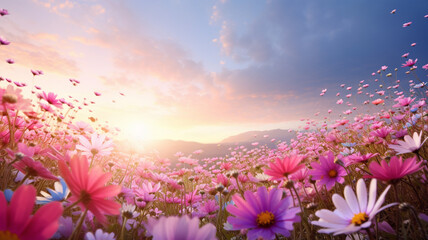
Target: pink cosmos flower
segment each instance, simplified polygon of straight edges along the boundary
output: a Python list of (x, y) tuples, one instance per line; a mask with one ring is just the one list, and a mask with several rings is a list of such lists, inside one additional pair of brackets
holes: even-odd
[(384, 103), (384, 100), (380, 99), (375, 99), (377, 100), (372, 101), (372, 104), (377, 105)]
[(101, 93), (97, 92), (94, 92), (95, 96), (101, 96)]
[(200, 228), (199, 229), (200, 222), (198, 217), (192, 218), (186, 215), (180, 217), (176, 216), (162, 217), (158, 220), (151, 218), (149, 218), (146, 228), (149, 236), (153, 236), (153, 240), (161, 240), (165, 239), (170, 240), (194, 240), (192, 239), (209, 240), (216, 239), (216, 229), (213, 224), (209, 223)]
[(406, 97), (408, 98), (400, 98), (398, 99), (398, 103), (399, 105), (404, 107), (409, 105), (416, 99), (414, 98)]
[(394, 14), (396, 13), (396, 9), (394, 9), (389, 13)]
[(0, 45), (9, 45), (10, 43), (10, 42), (0, 36)]
[(363, 177), (370, 178), (375, 178), (380, 180), (390, 182), (388, 181), (398, 180), (402, 178), (407, 175), (414, 173), (422, 169), (421, 165), (422, 161), (417, 162), (416, 157), (406, 159), (403, 163), (402, 157), (393, 156), (387, 164), (387, 160), (382, 160), (380, 165), (374, 161), (369, 165), (369, 170), (372, 175), (367, 175)]
[(96, 156), (94, 155), (102, 156), (109, 155), (113, 149), (113, 140), (105, 141), (106, 137), (105, 135), (98, 135), (97, 133), (93, 133), (91, 136), (91, 143), (85, 136), (79, 135), (80, 145), (76, 145), (76, 149), (83, 151), (83, 154), (87, 156)]
[(16, 62), (12, 59), (8, 59), (5, 61), (9, 64), (13, 64)]
[(411, 67), (415, 65), (418, 59), (412, 60), (414, 59), (408, 59), (403, 65), (402, 63), (402, 67)]
[(346, 176), (346, 172), (344, 168), (334, 162), (334, 156), (333, 152), (329, 151), (327, 157), (319, 156), (320, 164), (316, 162), (311, 163), (312, 170), (309, 171), (309, 173), (312, 177), (313, 180), (319, 180), (318, 183), (320, 185), (326, 185), (327, 189), (329, 190), (334, 186), (336, 182), (343, 183), (344, 181), (344, 176)]
[(425, 70), (428, 70), (428, 64), (426, 64), (421, 67)]
[(4, 106), (5, 106), (9, 109), (14, 109), (22, 111), (30, 111), (31, 109), (31, 100), (29, 99), (25, 99), (22, 94), (22, 89), (16, 88), (15, 89), (12, 85), (8, 85), (6, 89), (0, 89), (0, 110), (4, 110)]
[(38, 94), (38, 97), (41, 99), (43, 99), (49, 103), (49, 104), (61, 109), (62, 109), (62, 103), (57, 98), (57, 94), (50, 92), (47, 95), (46, 92), (42, 92), (41, 94)]
[(94, 129), (90, 126), (91, 125), (87, 123), (82, 121), (78, 121), (80, 122), (75, 122), (74, 124), (70, 124), (69, 126), (70, 128), (78, 131), (83, 133), (88, 132), (92, 132), (93, 130)]
[(193, 212), (193, 216), (196, 216), (200, 218), (207, 216), (211, 218), (213, 218), (216, 216), (216, 212), (219, 208), (219, 206), (217, 205), (215, 200), (208, 200), (203, 204), (199, 205), (198, 210), (200, 211), (196, 212)]
[(367, 161), (367, 160), (376, 156), (380, 154), (378, 153), (368, 153), (364, 155), (360, 155), (362, 154), (358, 152), (359, 153), (353, 154), (347, 157), (347, 161), (346, 165), (357, 164), (355, 163), (363, 162)]
[(21, 185), (14, 193), (10, 202), (9, 206), (8, 206), (4, 193), (0, 191), (0, 239), (7, 239), (34, 240), (36, 239), (41, 240), (50, 239), (57, 230), (59, 225), (58, 221), (63, 212), (63, 209), (61, 203), (55, 202), (50, 203), (43, 206), (32, 216), (31, 215), (35, 203), (36, 195), (36, 189), (30, 185)]
[(300, 169), (304, 168), (306, 166), (301, 162), (305, 157), (306, 156), (298, 155), (290, 155), (292, 156), (287, 156), (283, 158), (276, 158), (275, 162), (273, 162), (269, 163), (269, 168), (271, 169), (265, 169), (264, 173), (270, 176), (271, 176), (271, 180), (280, 180), (289, 175), (292, 174)]
[(392, 128), (390, 127), (383, 127), (370, 133), (370, 135), (385, 139), (392, 131)]
[(408, 57), (409, 53), (406, 53), (401, 56), (401, 57), (406, 58)]
[(407, 22), (403, 24), (403, 27), (407, 27), (411, 25), (413, 23), (411, 22)]
[(7, 9), (0, 9), (0, 16), (10, 15), (9, 14), (9, 13)]
[(109, 199), (120, 193), (122, 187), (115, 185), (111, 185), (105, 186), (111, 177), (111, 173), (103, 173), (101, 169), (97, 167), (95, 167), (89, 170), (88, 162), (85, 156), (81, 157), (75, 156), (70, 160), (70, 168), (66, 165), (65, 161), (59, 160), (58, 164), (61, 175), (64, 179), (71, 191), (72, 195), (68, 200), (72, 202), (79, 201), (79, 206), (83, 209), (89, 209), (101, 223), (106, 223), (107, 221), (105, 214), (110, 215), (116, 215), (120, 214), (121, 205), (113, 200)]
[(58, 181), (59, 179), (55, 176), (47, 169), (45, 168), (41, 162), (35, 161), (31, 158), (26, 156), (24, 156), (20, 161), (12, 165), (14, 166), (14, 167), (23, 173), (29, 176), (35, 177), (38, 176), (47, 179), (55, 180)]
[(218, 184), (222, 184), (226, 189), (230, 184), (230, 180), (224, 175), (219, 173), (217, 176), (216, 181), (214, 181)]

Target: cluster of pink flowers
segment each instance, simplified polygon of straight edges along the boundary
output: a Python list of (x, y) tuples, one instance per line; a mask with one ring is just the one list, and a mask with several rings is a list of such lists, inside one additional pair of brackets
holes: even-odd
[[(405, 235), (410, 239), (427, 239), (426, 231), (428, 207), (424, 202), (428, 195), (428, 148), (426, 143), (428, 131), (426, 104), (427, 89), (424, 82), (409, 82), (410, 93), (397, 92), (401, 81), (397, 79), (388, 86), (380, 86), (381, 90), (370, 88), (389, 68), (383, 65), (370, 76), (374, 79), (361, 81), (354, 86), (341, 85), (335, 97), (345, 94), (346, 100), (341, 99), (330, 100), (338, 111), (327, 110), (323, 120), (302, 119), (304, 131), (293, 131), (294, 137), (288, 141), (270, 140), (274, 147), (257, 142), (239, 146), (231, 146), (227, 155), (205, 159), (200, 149), (189, 154), (177, 153), (174, 159), (165, 159), (152, 154), (131, 154), (115, 146), (113, 138), (114, 128), (98, 125), (95, 117), (90, 117), (91, 123), (75, 120), (75, 115), (88, 105), (87, 99), (67, 101), (56, 94), (34, 86), (33, 95), (24, 96), (25, 83), (14, 82), (0, 76), (0, 142), (1, 146), (0, 171), (0, 239), (175, 239), (246, 239), (320, 238), (319, 234), (348, 235), (352, 238), (364, 235), (371, 239), (388, 239)], [(416, 75), (418, 59), (408, 59), (401, 67), (409, 67)], [(43, 70), (30, 70), (33, 77), (43, 77)], [(10, 15), (6, 9), (0, 9), (0, 16)], [(11, 44), (7, 40), (0, 38), (0, 45)], [(325, 88), (320, 95), (326, 98), (329, 94)], [(75, 87), (80, 81), (69, 79)], [(104, 97), (100, 92), (92, 91), (98, 97)], [(413, 22), (406, 22), (403, 27), (410, 27)], [(6, 63), (13, 64), (14, 59), (7, 59)], [(366, 106), (355, 107), (357, 101)]]

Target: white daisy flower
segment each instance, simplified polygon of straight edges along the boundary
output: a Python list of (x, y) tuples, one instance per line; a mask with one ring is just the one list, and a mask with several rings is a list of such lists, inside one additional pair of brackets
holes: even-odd
[(376, 214), (387, 208), (397, 204), (397, 203), (389, 204), (381, 208), (381, 206), (390, 187), (390, 185), (386, 188), (377, 201), (376, 202), (377, 184), (376, 179), (372, 179), (371, 184), (370, 182), (369, 196), (368, 195), (366, 186), (363, 179), (359, 179), (357, 183), (357, 196), (350, 186), (346, 186), (344, 191), (345, 199), (335, 193), (332, 198), (334, 204), (336, 208), (333, 212), (326, 209), (319, 210), (314, 214), (320, 218), (320, 220), (311, 222), (313, 224), (324, 228), (317, 232), (322, 233), (337, 235), (340, 234), (350, 234), (358, 231), (363, 228), (371, 227), (372, 221)]
[(419, 135), (416, 131), (415, 133), (414, 131), (413, 138), (408, 135), (404, 136), (404, 141), (398, 141), (398, 145), (387, 145), (392, 149), (393, 149), (399, 154), (411, 153), (416, 151), (419, 150), (428, 138), (427, 138), (422, 142), (421, 143), (422, 134), (422, 130)]

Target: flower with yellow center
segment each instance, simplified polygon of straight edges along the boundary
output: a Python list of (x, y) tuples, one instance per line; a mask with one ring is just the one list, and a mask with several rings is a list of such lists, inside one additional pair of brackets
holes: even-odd
[(337, 176), (337, 171), (333, 169), (328, 172), (329, 177), (334, 178)]
[(359, 226), (366, 222), (367, 222), (368, 218), (367, 214), (365, 213), (357, 213), (359, 214), (355, 214), (353, 218), (351, 219), (351, 223), (356, 224), (354, 225)]
[(398, 204), (396, 203), (392, 203), (385, 206), (381, 207), (389, 190), (390, 186), (387, 187), (376, 201), (377, 185), (376, 178), (371, 180), (369, 194), (367, 193), (367, 189), (363, 179), (359, 179), (356, 188), (356, 195), (350, 186), (346, 186), (344, 192), (345, 199), (337, 194), (333, 195), (332, 199), (336, 209), (334, 212), (326, 209), (319, 210), (314, 214), (321, 219), (310, 223), (324, 228), (317, 231), (323, 233), (336, 235), (343, 234), (350, 234), (358, 231), (364, 228), (369, 228), (372, 224), (372, 220), (376, 214), (391, 206)]
[(257, 219), (256, 219), (258, 227), (269, 227), (274, 224), (275, 217), (274, 214), (268, 211), (265, 211), (257, 215)]
[(238, 230), (247, 229), (247, 239), (262, 239), (271, 240), (275, 239), (277, 235), (281, 235), (285, 237), (290, 237), (294, 222), (299, 222), (301, 216), (297, 215), (300, 211), (300, 207), (293, 207), (293, 200), (291, 196), (283, 197), (283, 190), (276, 188), (274, 188), (268, 191), (264, 186), (258, 188), (257, 192), (247, 191), (243, 194), (245, 198), (241, 198), (240, 194), (236, 194), (232, 196), (233, 204), (227, 206), (226, 210), (232, 215), (227, 218), (227, 224), (230, 225), (229, 230)]
[(20, 240), (18, 236), (16, 234), (9, 232), (11, 231), (5, 230), (7, 231), (0, 231), (0, 240)]

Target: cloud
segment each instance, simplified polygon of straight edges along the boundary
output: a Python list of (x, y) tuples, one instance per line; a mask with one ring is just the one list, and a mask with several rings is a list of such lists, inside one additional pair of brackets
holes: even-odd
[(15, 64), (22, 65), (28, 68), (35, 69), (39, 69), (47, 72), (51, 72), (68, 75), (74, 75), (80, 71), (76, 61), (67, 56), (55, 46), (60, 45), (62, 46), (62, 50), (66, 49), (65, 43), (60, 43), (58, 35), (46, 33), (33, 34), (16, 28), (13, 31), (0, 27), (0, 31), (12, 42), (10, 45), (1, 47), (0, 56), (1, 59), (11, 58), (15, 59)]

